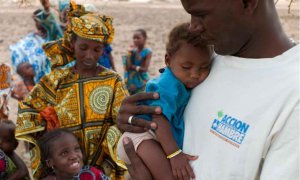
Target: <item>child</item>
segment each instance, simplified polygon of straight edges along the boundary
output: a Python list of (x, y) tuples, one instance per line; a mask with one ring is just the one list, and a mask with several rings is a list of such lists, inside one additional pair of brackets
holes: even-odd
[(129, 50), (129, 54), (127, 58), (126, 67), (126, 71), (125, 77), (126, 85), (128, 90), (131, 95), (139, 92), (144, 91), (145, 86), (147, 82), (149, 79), (148, 69), (150, 62), (152, 54), (152, 53), (151, 49), (145, 47), (146, 40), (147, 38), (147, 34), (145, 30), (143, 29), (139, 29), (134, 32), (133, 38), (134, 44), (134, 48), (131, 50)]
[(11, 180), (18, 179), (27, 179), (29, 176), (28, 170), (25, 163), (21, 160), (21, 158), (13, 151), (17, 148), (18, 144), (17, 140), (15, 138), (15, 125), (12, 121), (8, 120), (1, 120), (0, 123), (0, 179), (7, 179)]
[[(125, 132), (121, 139), (125, 137), (130, 137), (133, 141), (136, 150), (138, 154), (143, 160), (145, 164), (149, 169), (154, 179), (170, 179), (172, 176), (177, 179), (183, 179), (184, 174), (187, 174), (189, 178), (194, 178), (194, 174), (189, 164), (189, 160), (195, 160), (197, 157), (190, 156), (181, 152), (183, 144), (184, 128), (183, 113), (190, 96), (191, 89), (195, 87), (204, 81), (208, 75), (212, 62), (211, 58), (212, 50), (209, 46), (197, 43), (194, 38), (188, 31), (189, 24), (185, 23), (175, 27), (169, 34), (169, 41), (167, 44), (165, 59), (166, 67), (162, 73), (161, 76), (148, 82), (146, 88), (146, 92), (157, 92), (161, 95), (159, 100), (145, 102), (145, 104), (162, 107), (162, 111), (165, 118), (170, 122), (169, 127), (158, 127), (154, 135), (152, 131), (139, 134)], [(117, 152), (120, 158), (128, 164), (130, 162), (124, 150), (122, 140), (118, 142)], [(158, 123), (162, 120), (154, 117), (152, 120)], [(129, 117), (129, 125), (131, 122), (132, 117)], [(144, 119), (152, 119), (148, 117), (143, 116)], [(159, 141), (160, 145), (155, 142)], [(152, 142), (152, 139), (157, 140)]]
[(21, 76), (22, 80), (22, 81), (15, 83), (14, 88), (12, 92), (12, 97), (18, 100), (23, 100), (27, 94), (31, 91), (35, 84), (34, 81), (35, 74), (33, 66), (27, 62), (22, 62), (24, 63), (20, 63), (17, 67), (17, 74)]
[(87, 166), (83, 167), (83, 155), (79, 145), (78, 141), (74, 135), (70, 132), (64, 129), (57, 129), (48, 132), (41, 137), (38, 142), (40, 149), (41, 156), (42, 162), (47, 169), (44, 169), (44, 173), (46, 174), (45, 180), (58, 179), (69, 179), (92, 180), (101, 180), (109, 179), (103, 172), (91, 166)]

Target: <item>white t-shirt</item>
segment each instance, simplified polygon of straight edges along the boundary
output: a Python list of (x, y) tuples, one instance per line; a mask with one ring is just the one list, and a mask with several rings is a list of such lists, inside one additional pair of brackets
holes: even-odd
[(299, 179), (299, 111), (300, 73), (299, 69), (300, 55), (300, 46), (297, 45), (284, 53), (274, 58), (254, 59), (248, 59), (229, 56), (217, 56), (215, 60), (209, 76), (203, 83), (194, 89), (184, 115), (185, 123), (184, 152), (193, 155), (198, 155), (199, 159), (191, 163), (196, 174), (196, 180), (251, 180), (257, 178), (275, 180), (288, 180)]

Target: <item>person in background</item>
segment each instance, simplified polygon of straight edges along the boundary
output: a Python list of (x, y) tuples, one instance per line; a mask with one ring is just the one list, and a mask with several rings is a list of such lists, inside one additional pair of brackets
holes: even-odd
[(11, 69), (9, 65), (4, 63), (1, 63), (0, 66), (0, 119), (3, 120), (7, 120), (9, 115), (8, 101), (11, 94), (12, 86), (12, 78)]
[(0, 119), (0, 179), (14, 180), (19, 179), (24, 179), (28, 180), (29, 178), (29, 173), (26, 165), (22, 160), (16, 153), (15, 150), (18, 146), (18, 142), (15, 137), (15, 123), (10, 120), (6, 120)]
[(140, 92), (144, 91), (145, 87), (146, 84), (149, 79), (149, 77), (148, 68), (151, 60), (152, 54), (152, 50), (148, 48), (144, 45), (146, 45), (147, 35), (146, 31), (143, 29), (139, 29), (134, 32), (133, 37), (134, 46), (130, 46), (129, 54), (128, 54), (126, 62), (126, 71), (125, 78), (126, 86), (128, 90), (131, 95)]
[(18, 75), (23, 79), (19, 81), (15, 81), (11, 96), (16, 99), (20, 101), (24, 99), (30, 91), (31, 91), (35, 84), (34, 79), (35, 73), (32, 65), (27, 62), (25, 62), (18, 65), (17, 70)]
[(37, 31), (30, 33), (24, 38), (15, 44), (10, 46), (9, 48), (11, 55), (12, 66), (15, 68), (22, 63), (27, 62), (33, 66), (35, 74), (34, 80), (36, 84), (43, 76), (51, 71), (50, 63), (44, 52), (42, 48), (42, 44), (54, 40), (61, 38), (63, 34), (55, 19), (53, 15), (49, 14), (43, 9), (37, 9), (33, 14), (33, 18)]
[(112, 49), (111, 45), (107, 44), (104, 47), (103, 53), (98, 62), (101, 65), (105, 67), (113, 70), (116, 71), (114, 60), (112, 53)]

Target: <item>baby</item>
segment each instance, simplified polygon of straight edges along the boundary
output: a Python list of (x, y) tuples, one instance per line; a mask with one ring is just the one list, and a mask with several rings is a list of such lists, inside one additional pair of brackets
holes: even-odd
[[(183, 140), (184, 134), (184, 126), (183, 113), (190, 97), (191, 89), (197, 86), (204, 81), (209, 74), (212, 61), (212, 55), (213, 51), (211, 47), (204, 44), (199, 44), (199, 41), (195, 41), (195, 37), (188, 31), (189, 23), (184, 23), (177, 26), (170, 32), (166, 50), (165, 60), (166, 68), (162, 70), (162, 74), (157, 78), (149, 81), (146, 86), (146, 92), (157, 92), (161, 95), (159, 100), (146, 101), (145, 104), (153, 106), (161, 106), (164, 118), (169, 121), (169, 127), (159, 127), (155, 132), (151, 131), (139, 134), (125, 132), (118, 144), (117, 150), (118, 156), (127, 164), (131, 164), (123, 148), (122, 138), (126, 137), (130, 137), (133, 141), (137, 153), (142, 159), (150, 171), (154, 179), (169, 179), (172, 177), (182, 179), (184, 174), (188, 174), (190, 178), (194, 178), (194, 174), (189, 164), (189, 160), (195, 160), (197, 157), (182, 153)], [(160, 121), (165, 119), (153, 118), (144, 115), (142, 118), (154, 121)], [(133, 118), (131, 115), (129, 123)]]

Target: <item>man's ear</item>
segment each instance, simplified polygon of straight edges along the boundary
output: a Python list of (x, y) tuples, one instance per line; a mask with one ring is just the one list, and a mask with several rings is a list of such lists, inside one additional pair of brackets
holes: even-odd
[(166, 66), (169, 66), (170, 65), (171, 55), (168, 53), (166, 53), (165, 56), (165, 62)]
[(242, 4), (244, 9), (246, 10), (247, 14), (252, 14), (254, 13), (258, 6), (259, 0), (240, 0)]

